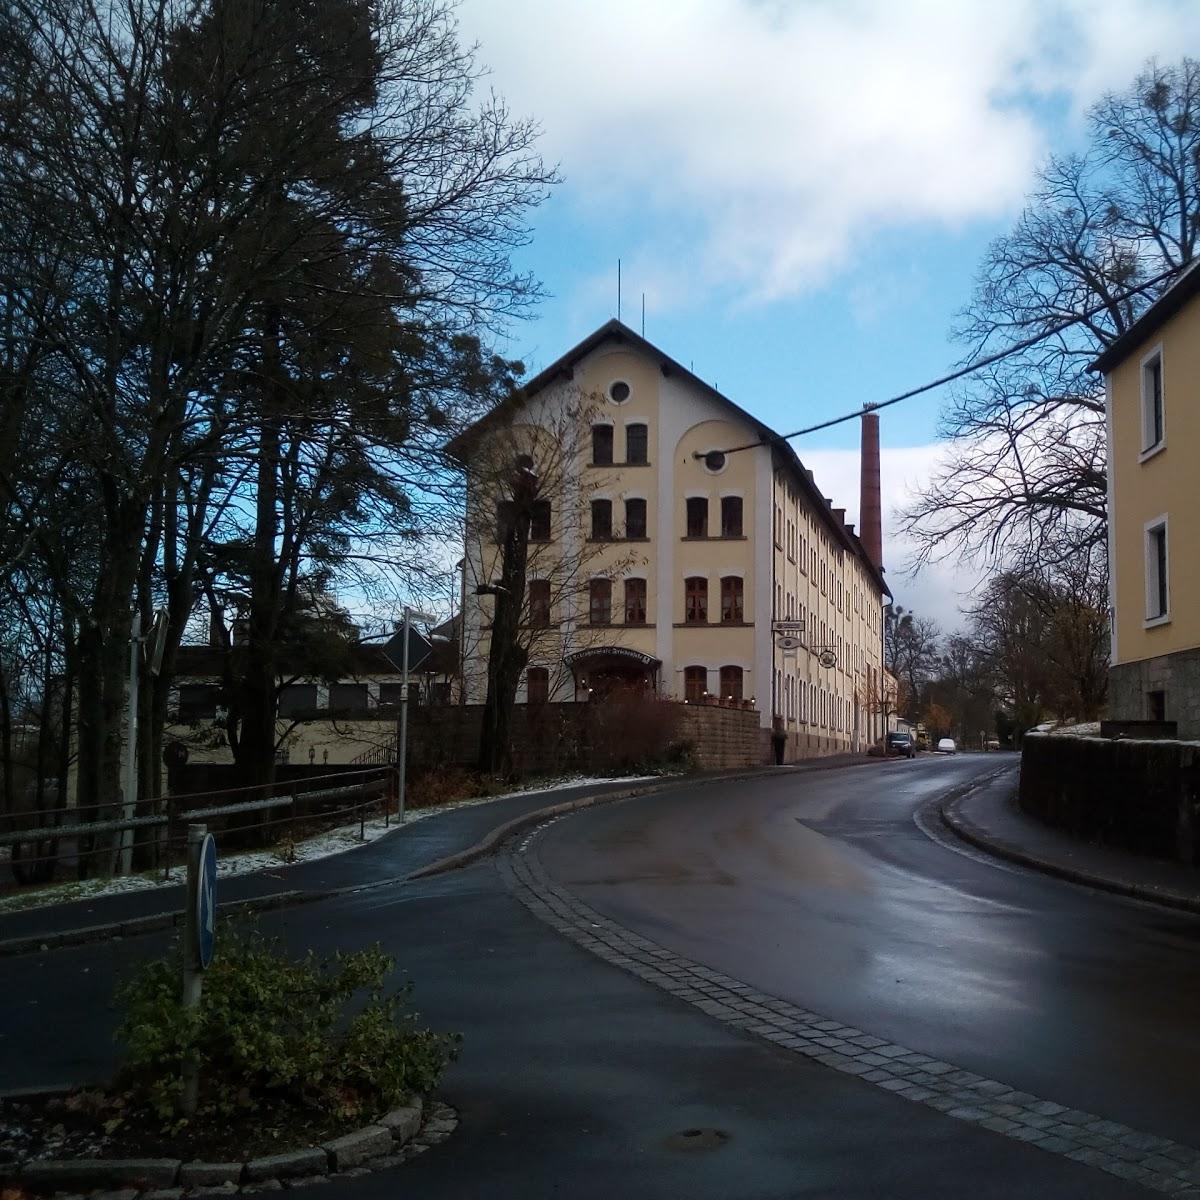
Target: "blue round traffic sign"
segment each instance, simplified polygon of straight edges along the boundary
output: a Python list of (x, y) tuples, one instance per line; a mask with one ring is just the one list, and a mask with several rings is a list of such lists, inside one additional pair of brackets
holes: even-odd
[(197, 950), (200, 968), (206, 969), (212, 960), (215, 938), (215, 924), (217, 861), (216, 844), (212, 834), (207, 834), (201, 846), (200, 860), (195, 901), (197, 921)]

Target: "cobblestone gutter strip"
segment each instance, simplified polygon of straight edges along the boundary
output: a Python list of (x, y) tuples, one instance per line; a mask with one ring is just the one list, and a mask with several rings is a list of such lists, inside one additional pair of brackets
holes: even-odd
[(1140, 881), (1104, 875), (1075, 864), (1034, 854), (1017, 844), (983, 831), (962, 812), (961, 805), (965, 797), (951, 797), (940, 805), (939, 815), (944, 826), (960, 839), (987, 854), (1067, 881), (1124, 896), (1151, 902), (1177, 910), (1200, 914), (1200, 895), (1176, 890)]
[(689, 1004), (717, 1020), (867, 1083), (962, 1121), (1104, 1171), (1169, 1196), (1200, 1198), (1200, 1151), (1019, 1090), (781, 1000), (671, 952), (599, 914), (545, 875), (533, 847), (535, 832), (498, 863), (509, 888), (532, 913), (584, 949)]
[(24, 1189), (66, 1197), (88, 1191), (95, 1197), (120, 1197), (124, 1200), (181, 1200), (186, 1197), (250, 1194), (323, 1182), (332, 1174), (353, 1178), (377, 1170), (397, 1166), (445, 1140), (457, 1125), (458, 1117), (451, 1108), (437, 1101), (425, 1105), (419, 1097), (408, 1106), (384, 1115), (379, 1121), (324, 1144), (261, 1158), (227, 1163), (183, 1162), (176, 1160), (76, 1160), (36, 1161), (25, 1165), (11, 1180)]

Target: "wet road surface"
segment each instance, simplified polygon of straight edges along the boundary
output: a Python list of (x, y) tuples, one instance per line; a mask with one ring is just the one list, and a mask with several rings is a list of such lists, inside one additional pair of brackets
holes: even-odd
[[(329, 1195), (380, 1199), (402, 1193), (443, 1200), (465, 1197), (680, 1200), (781, 1200), (785, 1197), (1007, 1198), (1029, 1196), (1098, 1200), (1149, 1194), (1135, 1185), (938, 1114), (727, 1027), (581, 950), (537, 920), (506, 890), (493, 864), (486, 862), (443, 877), (338, 898), (264, 916), (260, 924), (295, 948), (325, 952), (379, 943), (398, 958), (398, 977), (416, 980), (416, 1003), (432, 1025), (465, 1033), (464, 1053), (439, 1092), (463, 1117), (451, 1140), (401, 1169), (325, 1185)], [(895, 1019), (883, 965), (867, 961), (877, 945), (896, 938), (915, 971), (919, 926), (927, 926), (934, 961), (953, 958), (958, 913), (983, 903), (960, 883), (925, 880), (902, 860), (915, 852), (949, 877), (983, 868), (920, 839), (903, 812), (974, 769), (961, 760), (902, 773), (889, 766), (822, 773), (799, 784), (798, 778), (698, 787), (562, 820), (539, 838), (540, 850), (596, 901), (619, 899), (628, 919), (651, 923), (659, 937), (686, 932), (711, 953), (736, 951), (738, 938), (760, 945), (741, 965), (790, 959), (779, 981), (827, 978), (826, 996), (857, 1004), (852, 987), (864, 986), (875, 1023)], [(105, 1077), (115, 1063), (110, 1000), (114, 977), (165, 947), (166, 938), (151, 936), (0, 961), (0, 1087)], [(820, 927), (842, 923), (852, 944), (821, 962), (797, 950)], [(680, 1151), (670, 1136), (694, 1126), (720, 1128), (730, 1139), (714, 1151)], [(937, 999), (911, 979), (903, 1003), (911, 1016)], [(876, 804), (884, 781), (887, 812), (854, 819), (846, 809)], [(796, 821), (799, 804), (810, 820), (844, 825), (838, 836)], [(794, 898), (800, 866), (811, 870), (801, 899)], [(772, 912), (788, 914), (781, 931), (762, 924)], [(706, 913), (716, 922), (707, 937), (694, 927)], [(891, 819), (892, 839), (870, 826)], [(761, 923), (748, 931), (739, 913)]]
[(1171, 913), (954, 852), (923, 834), (913, 813), (932, 797), (996, 770), (997, 756), (925, 757), (878, 767), (764, 781), (750, 788), (713, 786), (580, 813), (546, 831), (537, 850), (547, 873), (598, 911), (659, 944), (773, 995), (1045, 1098), (1194, 1145), (1200, 1099), (1200, 918)]

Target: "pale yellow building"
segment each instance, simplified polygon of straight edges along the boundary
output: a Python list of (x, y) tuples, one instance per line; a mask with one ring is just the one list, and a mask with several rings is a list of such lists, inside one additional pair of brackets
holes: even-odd
[(1181, 738), (1200, 738), (1200, 435), (1200, 270), (1192, 267), (1095, 362), (1094, 368), (1103, 372), (1106, 386), (1110, 584), (1112, 615), (1110, 714), (1115, 719), (1176, 721)]
[(464, 580), (463, 688), (469, 704), (484, 700), (493, 596), (475, 593), (498, 578), (497, 513), (506, 503), (503, 472), (476, 469), (492, 438), (524, 439), (531, 471), (558, 478), (532, 522), (524, 625), (538, 628), (518, 700), (589, 701), (616, 684), (646, 688), (689, 703), (754, 704), (764, 728), (788, 732), (788, 758), (864, 749), (883, 733), (881, 658), (885, 586), (878, 560), (878, 450), (868, 502), (874, 512), (875, 561), (787, 444), (762, 423), (626, 326), (611, 320), (531, 381), (519, 397), (457, 438), (450, 450), (468, 466), (468, 512)]

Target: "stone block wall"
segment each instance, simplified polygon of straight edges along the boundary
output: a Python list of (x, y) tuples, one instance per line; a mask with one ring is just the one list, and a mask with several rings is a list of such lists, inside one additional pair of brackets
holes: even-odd
[(1177, 722), (1179, 738), (1186, 740), (1200, 739), (1200, 648), (1140, 661), (1115, 665), (1110, 672), (1109, 712), (1111, 717), (1122, 720), (1138, 720), (1148, 717), (1146, 692), (1163, 691), (1166, 695), (1166, 718)]
[(727, 709), (713, 706), (676, 705), (680, 712), (680, 736), (691, 744), (694, 761), (700, 770), (723, 770), (764, 765), (771, 761), (769, 739), (764, 743), (759, 714), (756, 710)]
[(1139, 853), (1194, 864), (1200, 863), (1200, 745), (1166, 740), (1147, 741), (1030, 734), (1023, 739), (1019, 804), (1023, 810), (1049, 824), (1086, 839)]
[[(520, 775), (537, 775), (569, 770), (605, 770), (610, 766), (614, 739), (621, 736), (620, 724), (613, 725), (615, 707), (576, 703), (553, 703), (533, 706), (516, 705), (512, 721), (514, 769)], [(762, 765), (769, 761), (757, 711), (690, 705), (653, 699), (646, 714), (657, 721), (658, 741), (689, 744), (695, 764), (702, 770), (719, 770)], [(473, 767), (478, 750), (482, 705), (414, 708), (409, 717), (409, 769), (419, 773), (444, 766)]]

